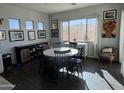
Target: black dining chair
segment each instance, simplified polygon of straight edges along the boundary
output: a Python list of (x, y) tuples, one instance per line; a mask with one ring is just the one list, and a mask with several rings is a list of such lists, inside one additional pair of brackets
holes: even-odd
[(53, 47), (55, 48), (63, 46), (62, 45), (62, 43), (60, 42), (55, 42)]
[(43, 54), (43, 47), (39, 47), (37, 48), (38, 56), (39, 68), (39, 72), (40, 74), (42, 70), (43, 71), (44, 66), (43, 68), (44, 65), (44, 62), (45, 58)]
[[(67, 50), (63, 51), (54, 50), (55, 56), (55, 67), (57, 74), (58, 78), (59, 77), (59, 73), (63, 73), (62, 74), (62, 78), (64, 76), (65, 70), (65, 69), (68, 65), (69, 59), (70, 61), (70, 56), (67, 54), (71, 52), (71, 50)], [(66, 71), (66, 72), (68, 76), (68, 71)], [(60, 68), (62, 71), (60, 72)]]
[(77, 73), (79, 78), (79, 72), (81, 75), (83, 79), (82, 69), (83, 71), (83, 65), (82, 65), (84, 60), (83, 59), (82, 55), (83, 51), (83, 47), (79, 48), (78, 49), (78, 54), (72, 57), (70, 61), (70, 65), (68, 66), (67, 70), (70, 71), (70, 72), (75, 74), (75, 70)]
[(69, 42), (69, 47), (71, 48), (75, 48), (76, 50), (77, 46), (77, 43), (75, 42)]

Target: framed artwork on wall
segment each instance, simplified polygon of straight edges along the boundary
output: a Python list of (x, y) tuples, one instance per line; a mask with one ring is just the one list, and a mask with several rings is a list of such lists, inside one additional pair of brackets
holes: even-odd
[(5, 40), (6, 40), (6, 34), (5, 30), (0, 30), (0, 41)]
[(28, 31), (28, 40), (35, 40), (35, 31)]
[(111, 10), (108, 10), (103, 12), (103, 19), (105, 20), (110, 19), (108, 20), (115, 19), (116, 19), (116, 16), (117, 10), (115, 9)]
[(115, 38), (116, 36), (116, 20), (105, 20), (104, 19), (103, 24), (102, 37), (105, 38)]
[(51, 21), (51, 29), (58, 29), (58, 20), (56, 19), (52, 20)]
[(38, 32), (38, 39), (46, 38), (46, 30), (38, 30), (37, 34)]
[(3, 20), (5, 19), (1, 18), (0, 19), (0, 25), (4, 24), (3, 23)]
[(24, 32), (19, 30), (15, 31), (9, 31), (9, 34), (10, 42), (19, 41), (23, 41), (24, 39)]
[(59, 36), (59, 29), (51, 29), (51, 38), (58, 38)]

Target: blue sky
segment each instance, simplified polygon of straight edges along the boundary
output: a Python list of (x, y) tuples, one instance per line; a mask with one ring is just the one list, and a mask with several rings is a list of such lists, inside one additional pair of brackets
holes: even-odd
[(17, 19), (9, 19), (9, 28), (12, 29), (19, 29), (20, 28), (19, 25), (19, 20)]
[[(20, 29), (19, 19), (9, 19), (9, 28), (12, 29)], [(25, 22), (26, 28), (27, 29), (33, 29), (33, 21), (27, 21)], [(37, 28), (40, 30), (43, 30), (43, 22), (38, 22), (37, 24)]]

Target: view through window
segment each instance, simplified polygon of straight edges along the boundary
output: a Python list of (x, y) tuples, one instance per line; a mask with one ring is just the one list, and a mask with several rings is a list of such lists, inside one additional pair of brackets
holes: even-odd
[(16, 29), (16, 30), (20, 29), (19, 19), (8, 19), (9, 25), (9, 29)]
[(29, 30), (33, 30), (34, 28), (34, 26), (33, 21), (28, 21), (24, 22), (26, 23), (26, 29)]
[(79, 19), (75, 20), (63, 21), (62, 24), (62, 40), (65, 41), (75, 41), (80, 42), (93, 41), (95, 40), (96, 26), (97, 22), (96, 24), (96, 18), (89, 18), (87, 19)]
[(43, 30), (44, 29), (44, 25), (43, 22), (37, 22), (37, 29), (39, 30)]

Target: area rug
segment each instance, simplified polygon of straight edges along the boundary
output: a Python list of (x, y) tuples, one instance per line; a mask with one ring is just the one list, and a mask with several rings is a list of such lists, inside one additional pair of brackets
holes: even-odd
[(14, 88), (16, 86), (14, 85), (5, 79), (1, 76), (0, 77), (0, 90), (10, 90)]
[[(113, 89), (118, 90), (124, 90), (124, 86), (115, 79), (109, 72), (105, 70), (101, 70), (103, 74), (104, 77), (113, 88)], [(123, 82), (123, 81), (122, 80), (122, 82)]]
[(83, 78), (86, 82), (87, 86), (89, 90), (112, 90), (112, 89), (109, 85), (97, 72), (93, 73), (87, 72), (83, 72)]

